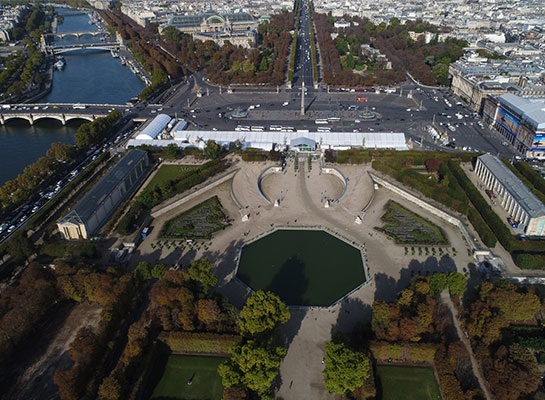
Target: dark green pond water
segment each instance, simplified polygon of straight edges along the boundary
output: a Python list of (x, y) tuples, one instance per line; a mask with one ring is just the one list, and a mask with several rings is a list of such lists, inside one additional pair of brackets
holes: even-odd
[(323, 231), (293, 230), (279, 230), (243, 247), (237, 277), (255, 290), (263, 289), (275, 292), (287, 305), (306, 305), (325, 306), (330, 305), (365, 281), (364, 271), (360, 251), (341, 240)]

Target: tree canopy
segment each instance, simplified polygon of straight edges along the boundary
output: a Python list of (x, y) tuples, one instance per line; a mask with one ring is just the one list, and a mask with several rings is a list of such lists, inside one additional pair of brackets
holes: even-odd
[(264, 332), (273, 330), (282, 324), (288, 321), (290, 317), (290, 313), (286, 305), (282, 302), (278, 296), (270, 292), (259, 290), (250, 296), (240, 314), (240, 326), (242, 334), (252, 336), (260, 334)]
[(234, 347), (230, 352), (231, 358), (219, 366), (218, 371), (221, 377), (224, 387), (229, 388), (235, 386), (242, 386), (256, 392), (261, 396), (265, 394), (269, 391), (273, 381), (278, 374), (278, 369), (282, 360), (286, 353), (286, 349), (279, 347), (265, 348), (255, 341), (251, 340)]
[(325, 367), (323, 371), (324, 383), (329, 394), (339, 394), (343, 395), (353, 391), (357, 388), (363, 385), (364, 381), (369, 377), (370, 364), (369, 359), (365, 354), (352, 350), (343, 343), (328, 342), (326, 346), (326, 350), (324, 359)]

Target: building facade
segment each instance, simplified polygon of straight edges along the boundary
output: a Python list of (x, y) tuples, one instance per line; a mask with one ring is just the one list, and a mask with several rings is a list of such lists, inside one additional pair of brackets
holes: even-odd
[(147, 175), (149, 163), (147, 153), (141, 150), (130, 150), (115, 166), (108, 171), (74, 207), (63, 217), (57, 221), (57, 227), (66, 240), (88, 239), (98, 232), (120, 205), (124, 201), (138, 188)]
[(516, 176), (501, 160), (496, 157), (489, 154), (485, 154), (478, 157), (475, 167), (475, 172), (487, 190), (491, 190), (497, 198), (498, 202), (510, 216), (514, 221), (518, 222), (520, 228), (523, 229), (525, 234), (531, 236), (545, 236), (545, 206)]
[(506, 94), (498, 97), (490, 97), (486, 99), (483, 109), (483, 116), (486, 122), (495, 128), (509, 142), (514, 146), (516, 150), (525, 156), (531, 158), (545, 158), (545, 101), (537, 99), (531, 100), (511, 94)]
[(175, 16), (170, 18), (167, 24), (161, 26), (161, 29), (171, 26), (184, 33), (209, 32), (232, 31), (230, 32), (245, 31), (257, 28), (258, 21), (249, 14), (244, 12), (232, 13), (217, 13), (213, 11), (209, 11), (204, 13), (193, 15), (189, 15)]

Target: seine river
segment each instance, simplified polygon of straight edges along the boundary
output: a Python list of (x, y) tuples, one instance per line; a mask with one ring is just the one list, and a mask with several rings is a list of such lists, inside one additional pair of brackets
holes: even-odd
[[(82, 50), (65, 54), (66, 66), (63, 71), (55, 71), (52, 92), (40, 102), (63, 103), (80, 102), (84, 103), (123, 104), (142, 90), (146, 86), (130, 69), (122, 65), (118, 58), (113, 58), (109, 52), (93, 50)], [(59, 141), (67, 143), (74, 143), (74, 135), (80, 123), (72, 121), (65, 126), (55, 120), (41, 120), (33, 126), (22, 120), (11, 120), (4, 126), (0, 126), (0, 185), (6, 181), (15, 178), (26, 166), (45, 154), (52, 142)], [(57, 32), (97, 31), (97, 26), (89, 24), (89, 17), (85, 14), (67, 9), (57, 9), (58, 13), (64, 16), (64, 22), (58, 26)], [(92, 42), (100, 39), (84, 35), (82, 38), (68, 37), (62, 40), (67, 43)]]

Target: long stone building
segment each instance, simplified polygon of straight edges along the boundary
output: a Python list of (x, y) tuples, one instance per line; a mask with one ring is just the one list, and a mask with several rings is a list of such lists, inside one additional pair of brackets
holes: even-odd
[(117, 209), (121, 203), (125, 200), (140, 186), (147, 174), (149, 162), (146, 152), (141, 150), (131, 150), (93, 186), (73, 208), (63, 217), (57, 221), (57, 227), (66, 240), (77, 239), (87, 239), (93, 237)]
[(545, 236), (545, 207), (541, 201), (531, 192), (501, 160), (494, 156), (489, 154), (485, 154), (478, 157), (475, 168), (475, 172), (482, 182), (486, 189), (493, 191), (497, 197), (499, 203), (514, 220), (519, 222), (519, 227), (523, 229), (525, 234), (531, 236)]

